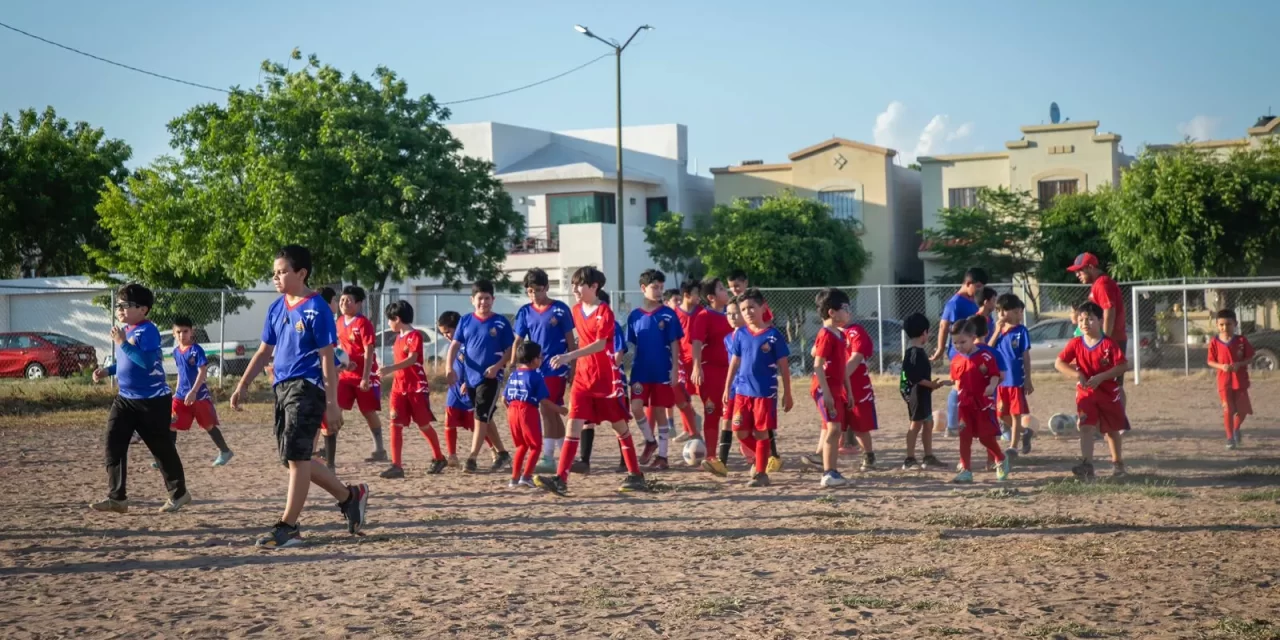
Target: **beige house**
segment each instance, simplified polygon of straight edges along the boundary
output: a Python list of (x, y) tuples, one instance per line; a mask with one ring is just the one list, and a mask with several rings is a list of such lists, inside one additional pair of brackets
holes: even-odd
[(829, 205), (835, 216), (860, 222), (862, 244), (872, 255), (871, 263), (859, 284), (880, 285), (922, 282), (923, 271), (916, 253), (921, 225), (920, 173), (894, 164), (897, 151), (841, 138), (833, 138), (790, 154), (786, 163), (765, 164), (760, 161), (748, 161), (738, 166), (713, 168), (715, 203), (725, 205), (741, 198), (757, 205), (764, 199), (790, 189), (798, 196), (816, 199)]
[[(930, 229), (936, 225), (940, 208), (974, 205), (978, 187), (1002, 187), (1028, 191), (1046, 206), (1056, 195), (1082, 192), (1119, 181), (1121, 170), (1132, 160), (1120, 150), (1121, 136), (1111, 133), (1099, 133), (1097, 120), (1021, 127), (1022, 139), (1007, 142), (1005, 151), (921, 157), (923, 226)], [(924, 277), (927, 282), (938, 282), (942, 269), (936, 253), (931, 252), (927, 243), (917, 243), (919, 257), (924, 263)]]
[[(1280, 140), (1280, 116), (1264, 116), (1259, 118), (1255, 125), (1247, 129), (1245, 138), (1220, 140), (1192, 141), (1190, 146), (1208, 151), (1213, 155), (1224, 158), (1234, 152), (1241, 150), (1261, 147), (1264, 140), (1271, 139)], [(1162, 151), (1174, 149), (1179, 145), (1173, 144), (1163, 144), (1159, 145), (1150, 145), (1146, 148), (1155, 151)]]

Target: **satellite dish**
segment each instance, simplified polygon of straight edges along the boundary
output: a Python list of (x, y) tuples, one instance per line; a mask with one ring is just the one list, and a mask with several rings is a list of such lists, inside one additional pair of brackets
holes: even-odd
[(1052, 124), (1059, 124), (1061, 116), (1059, 107), (1056, 102), (1052, 102), (1050, 108), (1050, 120)]

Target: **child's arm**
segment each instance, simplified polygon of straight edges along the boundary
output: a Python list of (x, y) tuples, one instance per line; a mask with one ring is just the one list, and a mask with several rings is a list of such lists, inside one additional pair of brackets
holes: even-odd
[(917, 385), (932, 390), (936, 390), (947, 386), (951, 386), (955, 383), (950, 380), (940, 382), (932, 379), (924, 379), (917, 382)]
[(679, 366), (679, 345), (680, 339), (670, 341), (669, 348), (671, 355), (670, 385), (675, 388), (679, 383), (679, 375), (680, 371)]
[(568, 409), (553, 402), (549, 399), (545, 398), (539, 402), (540, 407), (544, 410), (552, 412), (563, 416), (568, 414)]
[[(379, 373), (380, 377), (390, 376), (396, 372), (412, 366), (418, 362), (418, 357), (416, 352), (410, 352), (406, 358), (393, 364), (380, 368)], [(450, 375), (453, 375), (452, 367), (450, 367)], [(451, 358), (445, 362), (453, 362)], [(453, 381), (448, 384), (452, 385)]]
[(592, 355), (604, 351), (608, 342), (612, 341), (612, 335), (607, 338), (602, 338), (586, 346), (552, 358), (551, 367), (554, 368), (570, 364), (578, 359)]
[(361, 373), (361, 379), (359, 385), (360, 389), (366, 391), (371, 387), (370, 378), (372, 374), (372, 364), (374, 359), (372, 355), (372, 351), (374, 343), (370, 334), (370, 340), (365, 343), (365, 350)]
[(1022, 352), (1024, 383), (1024, 391), (1027, 395), (1034, 393), (1034, 387), (1032, 381), (1032, 362), (1030, 350), (1029, 348)]
[(990, 377), (989, 382), (985, 390), (985, 395), (988, 396), (994, 395), (1002, 378), (998, 373)]
[(197, 376), (190, 390), (183, 400), (185, 405), (190, 406), (194, 404), (198, 396), (198, 391), (206, 384), (207, 378), (207, 364), (199, 366)]
[(942, 356), (946, 351), (947, 338), (952, 323), (944, 317), (940, 322), (938, 332), (938, 343), (935, 351), (930, 357), (931, 360), (936, 360)]
[(704, 344), (701, 340), (695, 339), (692, 342), (692, 361), (691, 382), (695, 385), (701, 385), (703, 381), (704, 376), (701, 359)]
[(1076, 368), (1059, 357), (1055, 361), (1055, 369), (1068, 378), (1074, 378), (1081, 386), (1085, 386), (1087, 380), (1083, 374)]
[(495, 379), (500, 371), (502, 371), (510, 360), (513, 353), (514, 342), (513, 346), (506, 349), (499, 361), (485, 371), (485, 377), (491, 379)]
[(844, 376), (847, 378), (851, 376), (855, 370), (865, 362), (865, 356), (861, 353), (854, 350), (849, 355), (846, 365)]
[(793, 407), (793, 401), (791, 385), (791, 376), (787, 357), (783, 357), (776, 360), (776, 364), (782, 381), (783, 391), (783, 408), (784, 412), (789, 412)]
[(317, 350), (321, 360), (322, 373), (325, 385), (326, 405), (326, 414), (332, 424), (339, 424), (341, 414), (337, 404), (337, 379), (338, 375), (334, 345), (328, 345)]
[(726, 380), (727, 382), (722, 397), (722, 407), (727, 407), (729, 403), (730, 394), (732, 390), (734, 381), (740, 366), (740, 356), (734, 355), (730, 359), (728, 374)]
[[(821, 356), (814, 355), (814, 375), (818, 382), (822, 396), (824, 408), (828, 416), (835, 415), (836, 409), (833, 396), (830, 389), (824, 370), (827, 360)], [(844, 385), (847, 391), (848, 384), (847, 377)]]
[(255, 353), (230, 398), (230, 404), (233, 410), (239, 410), (248, 388), (254, 379), (260, 374), (270, 361), (274, 352), (274, 346), (263, 342)]
[(1086, 381), (1086, 386), (1090, 388), (1094, 388), (1106, 381), (1116, 379), (1122, 377), (1126, 372), (1130, 370), (1131, 365), (1127, 362), (1122, 362), (1111, 369), (1096, 375)]
[[(455, 339), (451, 342), (446, 355), (445, 361), (447, 368), (447, 374), (446, 378), (448, 387), (454, 385), (457, 381), (457, 375), (455, 369), (452, 365), (457, 357), (458, 353), (461, 349), (462, 343)], [(407, 360), (414, 358), (416, 354), (411, 354)], [(399, 369), (391, 369), (392, 372)]]

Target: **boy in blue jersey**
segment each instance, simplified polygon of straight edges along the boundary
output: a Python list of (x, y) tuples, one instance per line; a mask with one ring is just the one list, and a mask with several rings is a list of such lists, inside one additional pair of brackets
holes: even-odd
[(332, 309), (306, 284), (313, 268), (309, 249), (296, 245), (286, 245), (276, 253), (272, 273), (273, 284), (281, 296), (268, 308), (260, 345), (230, 399), (232, 410), (242, 410), (250, 384), (274, 356), (275, 433), (280, 461), (289, 468), (289, 484), (284, 513), (271, 530), (257, 539), (257, 546), (270, 549), (286, 548), (303, 544), (298, 522), (312, 484), (318, 485), (336, 499), (351, 534), (359, 535), (365, 523), (369, 490), (366, 484), (344, 485), (327, 465), (312, 458), (313, 445), (325, 415), (336, 425), (341, 414), (337, 403), (338, 368), (335, 363), (336, 325)]
[(567, 416), (568, 410), (553, 401), (541, 371), (542, 359), (540, 346), (535, 342), (523, 342), (516, 351), (518, 366), (512, 373), (505, 387), (504, 399), (508, 409), (508, 422), (516, 451), (509, 488), (526, 487), (535, 489), (534, 472), (542, 439), (541, 413), (548, 411)]
[(639, 282), (644, 299), (641, 307), (633, 310), (627, 320), (627, 343), (635, 345), (630, 378), (632, 413), (638, 423), (647, 423), (645, 408), (652, 409), (653, 419), (657, 421), (657, 455), (651, 466), (650, 470), (665, 470), (669, 468), (668, 455), (672, 426), (671, 410), (677, 403), (676, 387), (679, 383), (679, 363), (677, 358), (680, 341), (684, 334), (675, 311), (661, 301), (665, 276), (660, 270), (648, 269), (641, 274)]
[(500, 386), (504, 368), (510, 360), (515, 337), (512, 327), (505, 317), (493, 312), (494, 288), (491, 282), (479, 279), (472, 287), (472, 302), (476, 312), (461, 318), (458, 328), (450, 345), (446, 361), (451, 362), (461, 353), (463, 357), (460, 369), (462, 376), (453, 368), (447, 373), (450, 386), (462, 378), (464, 392), (469, 396), (475, 412), (475, 426), (471, 448), (463, 470), (469, 474), (477, 471), (476, 458), (487, 438), (491, 437), (499, 453), (490, 470), (497, 471), (510, 462), (511, 456), (505, 451), (493, 420), (500, 393)]
[[(464, 382), (459, 380), (449, 385), (446, 394), (446, 407), (445, 428), (447, 456), (447, 463), (450, 468), (460, 466), (456, 454), (459, 428), (469, 431), (474, 430), (474, 407), (469, 396), (464, 392)], [(441, 313), (437, 321), (437, 330), (448, 341), (452, 341), (462, 316), (454, 310)], [(447, 369), (455, 372), (460, 365), (464, 355), (460, 352), (457, 358), (447, 362)]]
[(229, 448), (219, 428), (219, 422), (210, 391), (206, 383), (208, 360), (203, 348), (196, 343), (192, 319), (185, 316), (177, 316), (173, 322), (173, 332), (175, 344), (172, 354), (177, 371), (178, 385), (172, 400), (172, 431), (188, 431), (194, 422), (207, 432), (220, 452), (212, 466), (223, 466), (229, 462), (234, 454)]
[(995, 329), (988, 343), (1000, 354), (1007, 368), (997, 391), (998, 415), (1005, 428), (1010, 434), (1010, 447), (1006, 452), (1006, 457), (1015, 458), (1020, 449), (1022, 454), (1030, 453), (1033, 434), (1027, 423), (1031, 413), (1027, 397), (1034, 392), (1031, 376), (1030, 334), (1023, 323), (1024, 315), (1024, 304), (1014, 293), (1000, 295), (996, 303), (999, 315)]
[[(979, 313), (979, 302), (982, 298), (982, 291), (988, 278), (984, 268), (969, 268), (965, 274), (963, 284), (944, 306), (938, 331), (938, 345), (929, 360), (936, 361), (945, 354), (949, 362), (955, 356), (956, 350), (950, 342), (951, 330), (954, 326)], [(956, 437), (959, 430), (958, 402), (959, 398), (957, 389), (952, 388), (948, 395), (947, 406), (947, 420), (945, 425), (935, 425), (935, 427), (945, 426), (948, 435)]]
[[(543, 269), (533, 268), (524, 275), (523, 284), (530, 303), (524, 305), (517, 311), (514, 321), (515, 342), (512, 353), (518, 353), (522, 342), (529, 341), (539, 345), (542, 356), (541, 372), (553, 406), (565, 406), (565, 391), (569, 369), (566, 365), (554, 370), (549, 365), (550, 359), (573, 350), (576, 346), (571, 309), (564, 302), (548, 297), (549, 278)], [(556, 465), (555, 450), (564, 443), (565, 425), (561, 413), (543, 404), (541, 410), (542, 441), (540, 445), (541, 457), (538, 472), (552, 473)]]
[(184, 470), (176, 448), (176, 433), (171, 431), (171, 395), (164, 371), (159, 330), (146, 318), (154, 303), (154, 293), (139, 284), (128, 284), (117, 290), (114, 308), (116, 319), (125, 326), (113, 326), (109, 336), (116, 346), (114, 365), (93, 371), (95, 383), (108, 376), (117, 376), (118, 394), (113, 402), (107, 419), (106, 446), (106, 465), (110, 489), (106, 499), (89, 505), (96, 511), (124, 513), (128, 510), (127, 483), (127, 456), (133, 433), (138, 434), (154, 456), (170, 496), (160, 511), (175, 512), (192, 500), (186, 487)]
[[(771, 485), (767, 472), (770, 455), (771, 431), (777, 427), (778, 380), (781, 376), (783, 390), (782, 401), (783, 411), (789, 412), (793, 405), (788, 357), (789, 349), (786, 337), (763, 319), (765, 304), (764, 295), (758, 290), (750, 287), (739, 298), (739, 308), (745, 322), (745, 329), (734, 332), (729, 351), (731, 357), (729, 374), (734, 400), (732, 425), (741, 443), (755, 450), (755, 473), (748, 487), (763, 487)], [(726, 390), (723, 402), (728, 403), (730, 391)]]

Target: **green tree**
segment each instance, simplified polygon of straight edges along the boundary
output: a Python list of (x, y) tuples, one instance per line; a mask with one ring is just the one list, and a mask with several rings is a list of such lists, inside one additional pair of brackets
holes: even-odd
[(82, 122), (72, 124), (57, 115), (51, 106), (40, 113), (30, 109), (20, 111), (16, 119), (7, 114), (0, 118), (0, 273), (9, 274), (18, 271), (44, 276), (82, 274), (89, 270), (90, 262), (82, 246), (101, 248), (107, 245), (107, 236), (99, 226), (95, 207), (104, 184), (119, 184), (128, 173), (124, 165), (131, 155), (129, 146), (119, 140), (107, 138), (103, 130)]
[[(370, 80), (345, 74), (313, 57), (293, 72), (280, 63), (263, 62), (264, 83), (251, 90), (234, 89), (225, 104), (198, 105), (168, 124), (177, 158), (156, 161), (145, 178), (109, 192), (99, 214), (115, 236), (110, 251), (132, 253), (131, 260), (112, 259), (101, 251), (94, 255), (103, 269), (120, 269), (142, 261), (141, 275), (170, 274), (183, 283), (225, 281), (242, 288), (266, 279), (273, 251), (285, 243), (308, 245), (315, 259), (313, 280), (320, 282), (350, 281), (379, 291), (389, 279), (435, 277), (452, 286), (482, 278), (506, 281), (501, 266), (510, 243), (523, 234), (524, 223), (488, 163), (461, 155), (462, 146), (441, 123), (450, 114), (429, 95), (409, 97), (407, 84), (388, 69), (379, 66)], [(150, 257), (182, 244), (181, 256)], [(178, 229), (182, 242), (156, 231)]]
[(1103, 264), (1110, 265), (1114, 260), (1114, 253), (1098, 220), (1099, 210), (1112, 192), (1105, 187), (1092, 192), (1057, 196), (1050, 207), (1041, 212), (1039, 246), (1040, 263), (1035, 275), (1040, 282), (1055, 283), (1077, 283), (1076, 277), (1065, 270), (1079, 254), (1086, 252), (1094, 254)]
[[(676, 276), (683, 276), (689, 279), (700, 279), (706, 274), (698, 253), (699, 236), (706, 231), (705, 218), (694, 218), (694, 228), (690, 229), (684, 227), (684, 214), (669, 212), (662, 215), (655, 224), (644, 229), (646, 240), (650, 247), (649, 254), (659, 268)], [(672, 281), (679, 281), (678, 277)]]
[(1224, 160), (1186, 144), (1164, 152), (1145, 151), (1123, 174), (1120, 187), (1099, 210), (1099, 217), (1115, 256), (1113, 275), (1140, 280), (1189, 276), (1212, 277), (1256, 275), (1270, 256), (1280, 249), (1280, 145), (1271, 142), (1260, 149), (1236, 152)]

